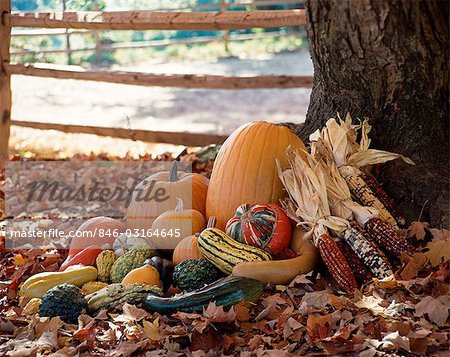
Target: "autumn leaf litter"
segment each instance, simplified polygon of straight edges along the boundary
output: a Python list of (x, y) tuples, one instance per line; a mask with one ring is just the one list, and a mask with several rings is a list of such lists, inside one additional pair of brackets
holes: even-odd
[[(139, 306), (125, 304), (120, 311), (101, 311), (95, 316), (81, 315), (77, 324), (68, 324), (57, 318), (42, 318), (37, 314), (23, 312), (27, 300), (18, 299), (17, 292), (20, 283), (30, 276), (42, 271), (56, 271), (64, 259), (66, 251), (62, 249), (37, 250), (29, 249), (10, 251), (0, 246), (0, 355), (19, 356), (51, 355), (55, 356), (88, 355), (128, 356), (132, 354), (155, 356), (210, 355), (214, 353), (228, 355), (263, 356), (343, 354), (352, 353), (367, 357), (383, 354), (416, 355), (445, 355), (449, 348), (448, 338), (450, 299), (449, 288), (450, 231), (429, 228), (428, 223), (415, 222), (403, 233), (418, 245), (418, 251), (413, 257), (402, 256), (395, 277), (369, 283), (353, 294), (343, 294), (323, 278), (312, 276), (297, 276), (289, 286), (268, 286), (257, 304), (246, 305), (240, 304), (226, 310), (212, 303), (200, 314), (179, 312), (169, 316), (148, 313)], [(203, 164), (194, 156), (190, 156), (199, 171), (210, 171), (211, 163)], [(0, 179), (0, 189), (4, 186)]]

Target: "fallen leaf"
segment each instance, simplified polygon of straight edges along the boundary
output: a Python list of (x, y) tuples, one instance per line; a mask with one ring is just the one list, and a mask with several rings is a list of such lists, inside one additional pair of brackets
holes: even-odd
[(307, 293), (303, 296), (301, 304), (299, 308), (300, 313), (307, 315), (311, 310), (322, 309), (330, 302), (330, 293), (323, 291), (319, 291), (317, 292), (313, 292)]
[(407, 255), (405, 258), (409, 260), (408, 261), (405, 266), (401, 271), (400, 273), (400, 277), (404, 280), (410, 280), (416, 277), (419, 271), (427, 264), (429, 260), (427, 256), (421, 252), (417, 252), (411, 257)]
[(245, 322), (250, 320), (251, 318), (249, 311), (249, 308), (242, 303), (240, 303), (236, 305), (235, 304), (234, 309), (236, 313), (236, 320), (241, 322)]
[(400, 335), (398, 331), (387, 334), (382, 341), (383, 343), (382, 348), (388, 350), (396, 350), (401, 349), (405, 350), (409, 352), (410, 351), (410, 347), (409, 338)]
[(431, 241), (427, 245), (428, 251), (424, 253), (430, 261), (433, 266), (437, 266), (441, 263), (442, 257), (446, 260), (450, 260), (450, 236), (446, 236), (441, 239)]
[(203, 315), (211, 321), (216, 322), (228, 322), (235, 321), (236, 317), (236, 313), (233, 306), (229, 311), (225, 312), (222, 305), (217, 306), (214, 302), (210, 302), (207, 308), (203, 310)]
[(425, 227), (426, 229), (429, 225), (430, 224), (426, 222), (414, 221), (413, 220), (407, 230), (407, 237), (409, 238), (414, 237), (418, 240), (422, 240), (425, 238), (426, 234)]
[(379, 304), (383, 302), (383, 299), (374, 297), (375, 296), (363, 296), (361, 300), (357, 301), (355, 305), (360, 308), (363, 309), (367, 309), (369, 310), (376, 315), (384, 315), (385, 308), (384, 308)]
[(313, 341), (321, 340), (331, 335), (332, 334), (331, 327), (331, 315), (317, 316), (312, 314), (308, 316), (307, 323), (307, 330)]
[(151, 340), (160, 341), (163, 337), (163, 336), (159, 331), (159, 317), (152, 322), (145, 320), (142, 321), (143, 325), (143, 329), (145, 337), (149, 338)]
[(39, 350), (55, 350), (59, 348), (58, 343), (58, 332), (56, 331), (45, 331), (36, 342), (36, 346), (37, 345)]
[(448, 319), (450, 306), (441, 302), (441, 301), (430, 296), (427, 296), (421, 300), (415, 307), (416, 312), (416, 316), (421, 316), (428, 315), (430, 321), (438, 325), (439, 326), (443, 326)]
[(16, 266), (22, 266), (26, 264), (27, 263), (27, 259), (26, 261), (21, 254), (15, 254), (13, 260), (13, 264)]
[(289, 317), (287, 321), (287, 326), (288, 324), (290, 328), (295, 331), (296, 330), (303, 327), (303, 325), (292, 317)]
[(202, 333), (197, 332), (199, 331), (194, 331), (191, 337), (191, 345), (190, 347), (192, 351), (200, 350), (206, 352), (210, 351), (210, 350), (214, 351), (218, 351), (222, 349), (224, 341), (223, 340), (223, 336), (221, 332), (214, 328), (210, 326)]
[(123, 307), (123, 313), (130, 318), (135, 321), (139, 321), (149, 316), (148, 312), (133, 305), (126, 303)]

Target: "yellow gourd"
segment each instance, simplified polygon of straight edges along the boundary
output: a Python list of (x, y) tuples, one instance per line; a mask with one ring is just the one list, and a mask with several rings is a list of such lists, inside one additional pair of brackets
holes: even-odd
[(122, 279), (122, 284), (131, 284), (135, 283), (149, 285), (155, 285), (161, 287), (162, 285), (160, 279), (159, 273), (157, 269), (150, 265), (146, 265), (132, 270)]
[(56, 286), (65, 283), (74, 285), (81, 287), (85, 282), (96, 280), (97, 276), (97, 269), (91, 266), (85, 266), (78, 265), (69, 267), (67, 270), (60, 272), (47, 272), (36, 274), (27, 279), (22, 285), (19, 291), (19, 295), (29, 298), (41, 298), (47, 291)]

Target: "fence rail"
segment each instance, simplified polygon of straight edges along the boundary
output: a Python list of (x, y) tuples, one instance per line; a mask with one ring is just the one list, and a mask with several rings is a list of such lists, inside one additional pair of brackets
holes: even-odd
[[(86, 80), (149, 86), (171, 86), (191, 88), (235, 89), (312, 87), (312, 77), (287, 76), (230, 77), (206, 75), (165, 75), (135, 72), (86, 70), (80, 68), (14, 64), (10, 62), (11, 27), (40, 27), (48, 29), (105, 30), (149, 30), (153, 29), (182, 30), (220, 30), (262, 28), (272, 28), (290, 26), (303, 26), (307, 23), (304, 10), (225, 11), (219, 12), (70, 12), (56, 13), (29, 13), (11, 14), (11, 2), (0, 0), (0, 13), (2, 17), (0, 24), (0, 117), (0, 159), (8, 157), (8, 143), (11, 124), (41, 129), (52, 129), (68, 132), (85, 133), (148, 141), (180, 144), (189, 146), (206, 145), (212, 143), (222, 143), (226, 136), (204, 134), (164, 132), (48, 123), (41, 123), (11, 120), (11, 98), (10, 77), (15, 74), (66, 79)], [(30, 35), (38, 35), (32, 30), (28, 30)], [(268, 4), (270, 0), (257, 2)], [(56, 30), (44, 30), (50, 32)]]
[(71, 133), (92, 134), (102, 136), (108, 136), (116, 138), (138, 140), (149, 142), (165, 143), (177, 145), (192, 146), (205, 146), (211, 144), (221, 144), (226, 140), (227, 136), (223, 135), (206, 134), (185, 132), (169, 132), (127, 129), (123, 128), (116, 128), (93, 126), (76, 125), (52, 123), (44, 123), (14, 120), (10, 123), (16, 126), (47, 130), (55, 130), (67, 133)]
[(212, 12), (140, 12), (128, 11), (106, 12), (80, 12), (48, 13), (27, 13), (3, 14), (4, 20), (7, 26), (34, 27), (79, 29), (102, 30), (221, 30), (282, 27), (291, 26), (304, 26), (306, 22), (305, 10), (262, 10), (260, 11), (234, 11)]
[(249, 89), (272, 88), (287, 88), (312, 87), (312, 78), (308, 76), (252, 76), (254, 77), (209, 75), (177, 74), (168, 75), (162, 74), (153, 74), (141, 72), (114, 71), (92, 70), (86, 70), (73, 66), (50, 66), (40, 67), (37, 65), (5, 64), (5, 70), (8, 75), (18, 74), (31, 76), (93, 81), (98, 81), (132, 85), (189, 88), (230, 89)]

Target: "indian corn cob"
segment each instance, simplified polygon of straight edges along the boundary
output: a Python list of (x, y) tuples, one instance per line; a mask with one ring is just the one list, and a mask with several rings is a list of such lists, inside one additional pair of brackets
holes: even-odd
[(351, 248), (370, 271), (374, 277), (381, 279), (393, 275), (391, 268), (384, 256), (380, 255), (377, 248), (373, 246), (371, 242), (370, 242), (356, 229), (351, 227), (347, 229), (341, 233), (342, 238), (346, 241)]
[(379, 247), (388, 254), (394, 256), (399, 256), (403, 253), (410, 255), (414, 254), (415, 248), (408, 242), (406, 238), (401, 236), (389, 226), (386, 222), (379, 218), (374, 218), (369, 219), (364, 227), (369, 236), (377, 245)]
[(355, 167), (343, 166), (338, 169), (344, 178), (352, 194), (361, 205), (372, 207), (378, 210), (380, 218), (387, 222), (394, 230), (398, 230), (399, 228), (395, 219), (378, 198), (364, 180), (361, 175), (361, 171)]
[(358, 288), (355, 277), (351, 268), (345, 258), (345, 257), (332, 237), (327, 234), (322, 234), (319, 239), (317, 244), (322, 259), (331, 275), (341, 289), (345, 291), (350, 292)]
[(364, 264), (356, 254), (344, 240), (341, 240), (336, 243), (344, 256), (349, 265), (352, 270), (356, 280), (359, 285), (365, 284), (372, 279), (372, 275)]
[(375, 177), (370, 174), (365, 173), (361, 171), (361, 177), (370, 188), (374, 194), (382, 203), (391, 214), (400, 226), (404, 226), (406, 222), (404, 217), (398, 206), (394, 200), (389, 196), (379, 183)]

